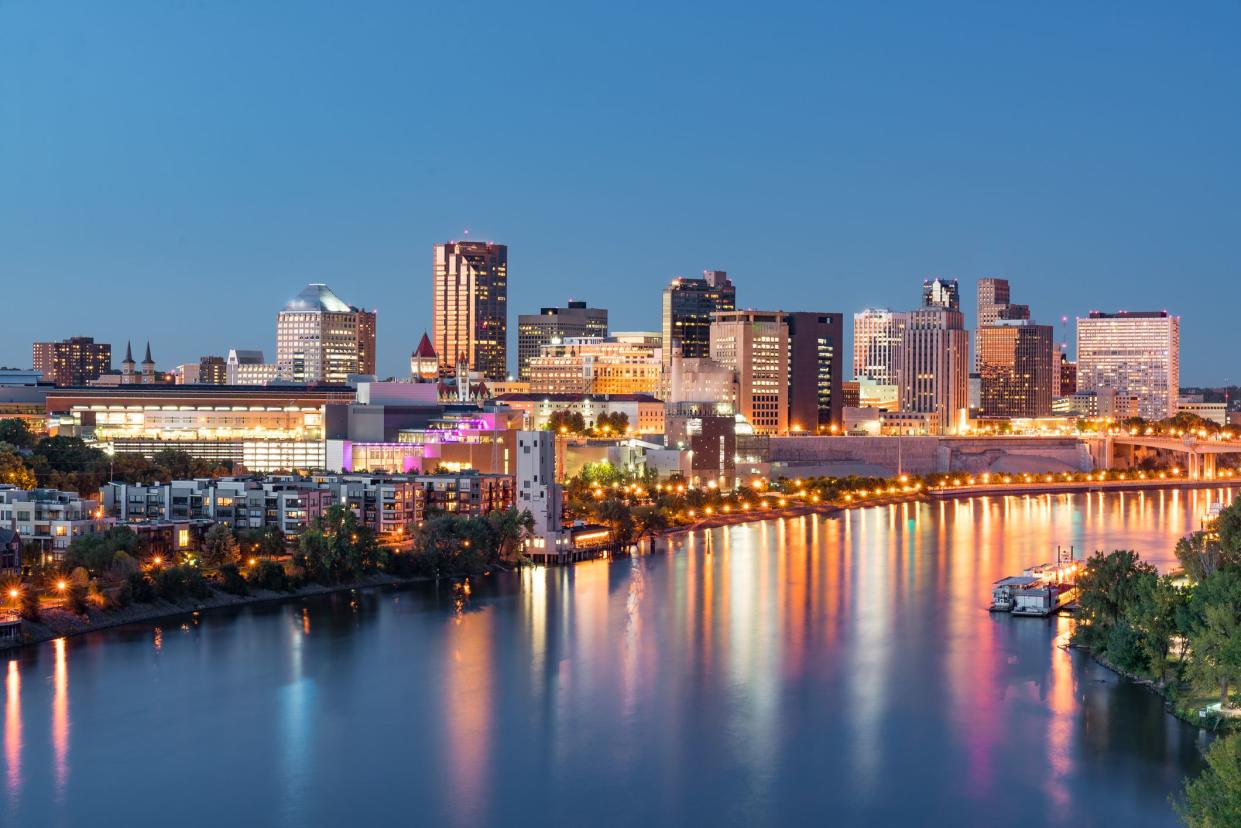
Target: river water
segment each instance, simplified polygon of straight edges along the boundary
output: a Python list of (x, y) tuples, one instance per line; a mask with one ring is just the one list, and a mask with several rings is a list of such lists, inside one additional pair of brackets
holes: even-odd
[(1006, 497), (895, 506), (721, 528), (679, 538), (653, 555), (484, 579), (466, 595), (446, 584), (317, 598), (108, 630), (0, 656), (4, 675), (0, 826), (709, 825), (1176, 825), (1168, 797), (1200, 765), (1204, 737), (1165, 714), (1157, 698), (1062, 648), (1069, 621), (1011, 618), (985, 612), (990, 582), (1052, 557), (1057, 543), (1084, 549), (1134, 548), (1160, 566), (1172, 563), (1171, 546), (1225, 490), (1184, 492)]

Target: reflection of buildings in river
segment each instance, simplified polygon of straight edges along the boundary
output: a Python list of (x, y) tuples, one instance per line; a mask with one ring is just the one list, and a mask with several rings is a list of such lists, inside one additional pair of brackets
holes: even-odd
[(21, 786), (22, 721), (21, 708), (21, 676), (18, 661), (11, 658), (8, 662), (5, 689), (4, 748), (7, 772), (6, 776), (7, 786), (11, 806), (16, 804)]
[(52, 741), (54, 756), (56, 795), (58, 801), (63, 798), (68, 777), (69, 766), (68, 761), (70, 720), (69, 715), (68, 676), (66, 642), (64, 638), (58, 638), (53, 641), (54, 661), (52, 715)]
[(461, 824), (474, 825), (484, 821), (491, 781), (488, 777), (488, 763), (492, 748), (493, 711), (496, 707), (494, 680), (494, 644), (496, 633), (493, 627), (494, 612), (485, 611), (468, 613), (444, 624), (443, 698), (439, 707), (451, 787), (453, 791), (453, 815)]

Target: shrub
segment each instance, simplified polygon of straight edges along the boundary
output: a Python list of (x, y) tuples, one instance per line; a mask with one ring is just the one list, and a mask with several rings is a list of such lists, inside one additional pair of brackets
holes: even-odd
[(186, 570), (185, 577), (186, 590), (191, 597), (198, 600), (205, 600), (211, 597), (213, 593), (209, 582), (202, 572), (196, 568), (182, 567)]
[(154, 583), (150, 577), (141, 572), (135, 572), (128, 577), (125, 583), (129, 588), (131, 602), (142, 604), (152, 603), (159, 597)]
[(219, 569), (219, 586), (226, 593), (245, 596), (249, 591), (248, 584), (235, 564), (226, 564)]
[(88, 589), (86, 585), (77, 581), (71, 581), (68, 588), (66, 598), (66, 604), (69, 609), (76, 614), (83, 615), (87, 613), (88, 606), (87, 603)]
[(251, 570), (248, 580), (254, 586), (263, 589), (281, 592), (290, 590), (291, 584), (283, 566), (275, 561), (266, 560), (261, 562)]
[(41, 611), (41, 600), (38, 590), (31, 585), (27, 584), (22, 588), (20, 598), (20, 614), (22, 618), (29, 621), (36, 622), (40, 619)]

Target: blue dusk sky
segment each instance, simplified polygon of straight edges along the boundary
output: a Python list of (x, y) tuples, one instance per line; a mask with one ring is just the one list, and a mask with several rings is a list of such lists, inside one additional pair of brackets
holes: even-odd
[(926, 276), (961, 278), (970, 326), (977, 277), (1005, 276), (1041, 322), (1101, 309), (1167, 309), (1183, 316), (1182, 383), (1241, 381), (1241, 323), (1241, 4), (1234, 2), (819, 3), (269, 2), (262, 0), (0, 0), (0, 364), (29, 366), (32, 340), (91, 334), (118, 349), (150, 340), (161, 369), (234, 347), (260, 348), (274, 357), (274, 313), (309, 281), (325, 281), (348, 303), (379, 309), (379, 372), (405, 375), (410, 351), (430, 321), (432, 244), (463, 235), (509, 244), (511, 317), (574, 297), (611, 309), (613, 329), (658, 328), (659, 292), (671, 276), (729, 270), (742, 306), (852, 312), (868, 305), (912, 308)]

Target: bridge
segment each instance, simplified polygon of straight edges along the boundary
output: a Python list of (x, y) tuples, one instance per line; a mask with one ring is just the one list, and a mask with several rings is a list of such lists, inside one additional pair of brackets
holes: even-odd
[(1241, 454), (1241, 440), (1226, 440), (1200, 439), (1192, 435), (1176, 436), (1119, 434), (1108, 435), (1097, 441), (1102, 443), (1101, 465), (1108, 468), (1114, 467), (1121, 456), (1125, 456), (1125, 462), (1121, 465), (1133, 466), (1139, 449), (1156, 450), (1185, 456), (1184, 468), (1188, 479), (1215, 479), (1218, 455)]

